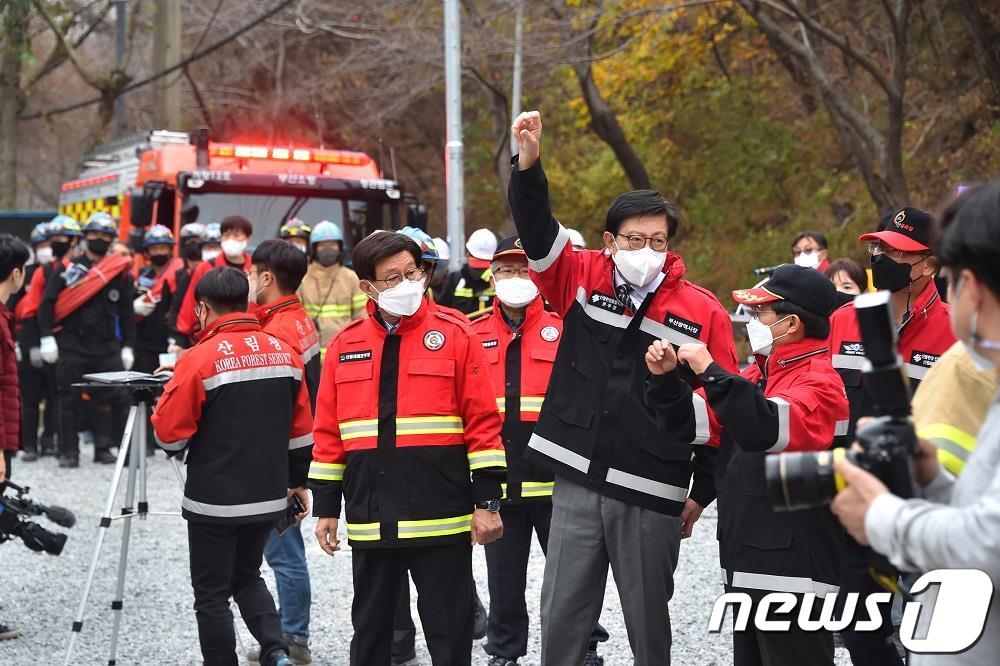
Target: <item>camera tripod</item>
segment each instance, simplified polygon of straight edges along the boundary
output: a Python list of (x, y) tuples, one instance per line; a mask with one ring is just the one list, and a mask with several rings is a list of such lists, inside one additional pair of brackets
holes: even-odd
[[(110, 489), (98, 528), (93, 551), (79, 605), (72, 626), (72, 631), (63, 664), (67, 666), (71, 665), (77, 637), (82, 630), (85, 610), (92, 587), (103, 543), (113, 520), (123, 520), (123, 526), (115, 592), (111, 605), (113, 623), (108, 662), (110, 666), (116, 665), (117, 650), (123, 607), (123, 596), (132, 522), (137, 517), (144, 520), (149, 515), (181, 516), (180, 512), (150, 512), (147, 497), (147, 476), (145, 448), (146, 444), (148, 410), (160, 383), (155, 381), (141, 384), (89, 382), (73, 386), (88, 390), (103, 390), (112, 389), (128, 391), (132, 402), (120, 446)], [(125, 500), (119, 516), (112, 515), (122, 475), (127, 464), (128, 469)], [(183, 493), (184, 479), (177, 461), (171, 457), (172, 465)], [(136, 502), (136, 486), (138, 482), (138, 502)]]

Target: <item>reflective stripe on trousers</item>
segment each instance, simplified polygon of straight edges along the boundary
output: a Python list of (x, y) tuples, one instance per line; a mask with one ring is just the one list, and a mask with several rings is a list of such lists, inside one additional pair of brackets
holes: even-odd
[(839, 590), (838, 586), (818, 581), (805, 577), (784, 576), (733, 571), (722, 569), (723, 583), (735, 588), (794, 593), (836, 594)]

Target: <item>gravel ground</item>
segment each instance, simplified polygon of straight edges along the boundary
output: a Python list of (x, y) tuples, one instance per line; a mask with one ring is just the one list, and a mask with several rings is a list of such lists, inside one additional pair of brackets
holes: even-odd
[[(70, 507), (79, 520), (59, 558), (32, 552), (16, 541), (1, 546), (0, 619), (17, 624), (25, 633), (20, 639), (0, 642), (0, 665), (61, 664), (91, 557), (97, 525), (107, 497), (114, 466), (91, 465), (89, 447), (83, 447), (80, 470), (61, 470), (51, 457), (32, 463), (14, 462), (13, 481), (32, 487), (33, 500)], [(186, 528), (180, 516), (154, 516), (134, 522), (129, 556), (121, 639), (117, 656), (119, 664), (184, 664), (201, 663), (188, 574)], [(673, 663), (682, 665), (711, 666), (732, 663), (730, 636), (725, 629), (717, 635), (706, 630), (713, 602), (722, 591), (715, 537), (716, 517), (714, 505), (705, 512), (692, 537), (682, 544), (675, 595), (670, 605), (674, 636)], [(346, 664), (350, 637), (351, 555), (348, 547), (333, 560), (324, 555), (313, 538), (307, 538), (307, 556), (311, 573), (314, 603), (311, 622), (312, 646), (316, 665)], [(77, 643), (73, 664), (107, 664), (112, 622), (110, 609), (121, 540), (121, 523), (115, 520), (105, 540), (95, 581), (84, 617), (85, 624)], [(600, 648), (608, 666), (632, 663), (615, 583), (609, 579), (602, 619), (612, 638)], [(148, 461), (149, 510), (179, 512), (181, 492), (169, 462), (160, 454)], [(526, 665), (539, 664), (538, 610), (544, 559), (536, 542), (532, 554), (527, 595), (532, 621), (528, 656), (520, 661)], [(481, 599), (488, 604), (485, 561), (482, 548), (475, 548), (474, 569)], [(418, 659), (420, 664), (431, 664), (422, 646), (414, 595), (413, 615), (418, 624)], [(473, 651), (473, 664), (486, 664), (485, 654), (477, 645)], [(249, 646), (253, 640), (240, 622), (242, 644)], [(118, 513), (125, 494), (124, 477), (114, 513)], [(837, 665), (850, 663), (844, 651), (838, 649)], [(311, 536), (314, 521), (308, 518), (303, 528)], [(265, 577), (273, 592), (273, 576), (265, 567)], [(55, 527), (40, 518), (47, 529)]]

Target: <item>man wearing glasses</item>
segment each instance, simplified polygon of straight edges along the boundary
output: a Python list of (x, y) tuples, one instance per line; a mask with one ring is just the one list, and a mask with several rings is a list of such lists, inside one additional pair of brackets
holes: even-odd
[[(896, 321), (898, 347), (910, 385), (911, 394), (936, 361), (955, 341), (950, 327), (948, 306), (941, 298), (934, 281), (940, 263), (928, 247), (933, 220), (930, 214), (916, 208), (905, 207), (883, 217), (875, 232), (862, 235), (858, 240), (868, 243), (874, 287), (891, 291), (891, 302)], [(864, 359), (864, 350), (853, 302), (838, 309), (831, 317), (830, 347), (833, 365), (844, 381), (850, 405), (850, 420), (847, 428), (838, 432), (838, 443), (845, 444), (852, 442), (857, 419), (872, 414), (872, 402), (862, 386), (861, 370)], [(849, 628), (841, 632), (855, 666), (891, 664), (903, 665), (892, 639), (892, 626), (888, 605), (881, 605), (883, 622), (879, 631), (862, 633)], [(871, 593), (882, 591), (868, 573), (868, 551), (848, 536), (838, 609), (845, 602), (847, 592)]]
[[(555, 483), (541, 604), (542, 665), (579, 666), (586, 657), (591, 633), (600, 615), (609, 565), (613, 570), (635, 663), (647, 666), (670, 664), (671, 633), (668, 609), (681, 538), (689, 535), (703, 508), (715, 499), (715, 448), (703, 446), (708, 437), (682, 442), (660, 426), (646, 402), (647, 367), (642, 359), (653, 340), (705, 345), (722, 368), (736, 374), (737, 362), (729, 316), (714, 295), (684, 279), (684, 261), (668, 247), (680, 224), (674, 206), (655, 191), (639, 190), (621, 194), (608, 208), (602, 249), (574, 251), (568, 232), (551, 214), (546, 177), (539, 159), (542, 127), (538, 111), (519, 115), (512, 129), (521, 149), (513, 164), (509, 193), (513, 216), (527, 257), (531, 278), (565, 324), (539, 420), (527, 444), (525, 460), (555, 473)], [(701, 382), (686, 368), (684, 379), (697, 389)]]
[(428, 650), (434, 663), (459, 665), (471, 663), (473, 581), (471, 544), (487, 544), (503, 535), (499, 509), (502, 482), (506, 479), (506, 461), (500, 437), (501, 421), (490, 382), (484, 349), (465, 321), (447, 311), (431, 311), (426, 298), (420, 246), (400, 233), (373, 233), (354, 247), (353, 260), (362, 291), (369, 297), (368, 317), (353, 322), (341, 330), (329, 346), (321, 379), (314, 427), (315, 449), (308, 477), (318, 521), (315, 533), (322, 549), (331, 556), (339, 549), (337, 534), (342, 502), (345, 510), (354, 584), (350, 664), (390, 666), (394, 617), (405, 572), (409, 572), (419, 593), (418, 606)]

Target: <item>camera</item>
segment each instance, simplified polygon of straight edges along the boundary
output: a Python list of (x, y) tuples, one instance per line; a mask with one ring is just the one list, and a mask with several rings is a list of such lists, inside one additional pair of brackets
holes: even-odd
[(873, 422), (858, 430), (856, 436), (862, 451), (840, 449), (818, 452), (793, 452), (767, 456), (765, 473), (773, 508), (778, 511), (818, 507), (829, 503), (837, 493), (846, 486), (846, 481), (833, 470), (836, 461), (845, 458), (879, 478), (893, 494), (905, 499), (914, 496), (913, 461), (917, 454), (917, 440), (914, 427), (910, 419), (910, 392), (896, 349), (894, 319), (892, 315), (888, 290), (859, 295), (854, 302), (865, 350), (864, 383), (876, 416)]
[(65, 534), (50, 531), (28, 519), (35, 516), (44, 516), (56, 524), (68, 528), (74, 527), (76, 520), (74, 514), (66, 508), (55, 506), (47, 506), (28, 499), (29, 488), (19, 486), (7, 480), (0, 495), (0, 544), (18, 537), (31, 550), (57, 555), (61, 554), (67, 538)]

